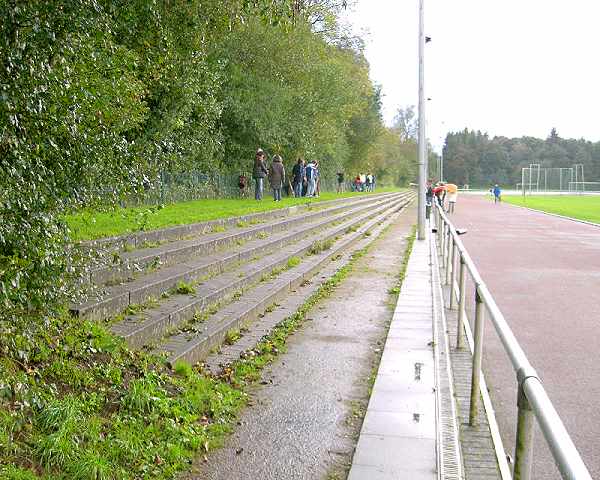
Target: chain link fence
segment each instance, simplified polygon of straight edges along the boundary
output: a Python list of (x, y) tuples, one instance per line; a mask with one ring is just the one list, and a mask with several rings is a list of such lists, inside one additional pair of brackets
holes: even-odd
[[(162, 172), (158, 180), (153, 183), (148, 182), (142, 192), (128, 198), (122, 202), (123, 206), (158, 205), (202, 199), (229, 198), (239, 198), (243, 196), (239, 186), (239, 179), (242, 174), (246, 177), (247, 187), (244, 195), (248, 198), (254, 198), (254, 182), (251, 172), (244, 172), (240, 174), (208, 173), (193, 171), (175, 174), (167, 172)], [(335, 191), (337, 187), (337, 182), (335, 178), (320, 177), (320, 188), (321, 192), (330, 191)], [(264, 181), (264, 192), (267, 196), (271, 190), (267, 179)], [(350, 182), (345, 182), (346, 191), (350, 191)], [(286, 197), (288, 193), (284, 185), (283, 193)], [(293, 197), (293, 188), (288, 194)], [(287, 182), (289, 177), (285, 177)]]

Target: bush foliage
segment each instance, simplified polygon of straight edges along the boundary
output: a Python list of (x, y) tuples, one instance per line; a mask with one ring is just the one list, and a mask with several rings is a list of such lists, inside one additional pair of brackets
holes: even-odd
[(255, 147), (262, 146), (267, 152), (282, 154), (289, 163), (299, 155), (321, 159), (324, 172), (330, 174), (341, 168), (358, 168), (381, 127), (378, 91), (370, 81), (360, 42), (345, 35), (336, 23), (337, 3), (257, 0), (204, 1), (130, 0), (55, 0), (44, 2), (0, 1), (0, 216), (0, 301), (3, 319), (11, 319), (10, 324), (2, 323), (0, 333), (4, 336), (35, 324), (31, 319), (47, 316), (73, 293), (74, 265), (86, 264), (69, 244), (69, 231), (60, 219), (66, 213), (85, 207), (108, 206), (158, 183), (161, 173), (195, 171), (236, 173), (249, 170)]

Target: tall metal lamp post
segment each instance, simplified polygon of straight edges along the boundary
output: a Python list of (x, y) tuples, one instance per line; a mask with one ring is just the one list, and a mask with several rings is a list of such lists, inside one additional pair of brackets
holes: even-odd
[(424, 55), (425, 43), (431, 40), (424, 35), (424, 0), (419, 0), (419, 96), (418, 111), (419, 115), (418, 126), (418, 200), (417, 237), (420, 241), (425, 239), (425, 192), (426, 170), (426, 159), (427, 155), (426, 151), (425, 120), (424, 74)]

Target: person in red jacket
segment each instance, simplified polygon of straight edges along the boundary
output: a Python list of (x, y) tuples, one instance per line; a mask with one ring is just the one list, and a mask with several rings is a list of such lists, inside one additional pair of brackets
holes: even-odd
[(443, 208), (444, 208), (444, 199), (446, 190), (445, 189), (445, 185), (443, 182), (439, 182), (433, 190), (433, 193), (437, 200), (439, 205)]

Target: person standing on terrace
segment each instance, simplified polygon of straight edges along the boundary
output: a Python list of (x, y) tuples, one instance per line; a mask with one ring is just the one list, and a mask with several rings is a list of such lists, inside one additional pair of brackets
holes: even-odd
[(262, 200), (263, 194), (263, 185), (264, 179), (267, 175), (268, 171), (265, 162), (265, 153), (260, 147), (256, 152), (253, 170), (253, 177), (255, 181), (255, 200)]

